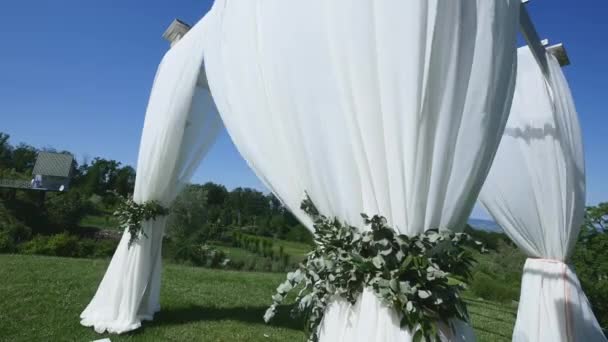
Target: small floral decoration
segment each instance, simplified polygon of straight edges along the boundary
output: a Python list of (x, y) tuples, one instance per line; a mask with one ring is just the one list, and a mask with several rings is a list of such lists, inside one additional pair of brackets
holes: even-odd
[(117, 219), (122, 229), (128, 229), (130, 234), (129, 247), (139, 239), (140, 235), (146, 236), (142, 229), (142, 224), (144, 221), (153, 220), (160, 216), (164, 216), (169, 214), (169, 210), (161, 205), (160, 202), (154, 200), (145, 202), (141, 204), (134, 202), (130, 196), (129, 198), (123, 198), (117, 209), (113, 214)]
[(429, 230), (422, 234), (410, 237), (396, 234), (395, 230), (388, 226), (385, 218), (377, 215), (372, 217), (362, 214), (366, 226), (370, 226), (371, 230), (360, 232), (357, 228), (340, 223), (337, 219), (328, 218), (320, 214), (307, 195), (301, 207), (313, 220), (315, 229), (315, 247), (295, 271), (287, 274), (287, 278), (278, 288), (272, 298), (273, 302), (264, 315), (264, 321), (269, 322), (276, 313), (278, 307), (292, 290), (299, 289), (292, 315), (304, 314), (310, 341), (318, 341), (318, 332), (326, 307), (336, 295), (354, 304), (365, 287), (372, 289), (380, 300), (397, 311), (401, 317), (401, 326), (415, 331), (414, 341), (439, 339), (439, 322), (449, 325), (452, 319), (468, 320), (467, 308), (460, 295), (471, 275), (471, 270), (474, 260), (465, 246), (472, 246), (483, 249), (480, 242), (475, 241), (467, 234), (448, 231)]

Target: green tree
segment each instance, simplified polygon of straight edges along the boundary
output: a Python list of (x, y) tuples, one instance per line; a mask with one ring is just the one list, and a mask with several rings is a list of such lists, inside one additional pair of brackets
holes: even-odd
[(586, 211), (586, 219), (581, 231), (572, 259), (574, 265), (582, 286), (592, 306), (594, 312), (598, 320), (604, 329), (608, 328), (608, 228), (607, 222), (608, 216), (608, 203), (601, 203), (596, 206), (588, 207)]
[(125, 166), (117, 170), (115, 178), (113, 180), (113, 184), (108, 184), (111, 189), (115, 191), (122, 196), (126, 197), (132, 194), (134, 190), (135, 181), (136, 177), (136, 173), (134, 169), (130, 166)]
[(86, 215), (89, 210), (89, 203), (83, 198), (79, 192), (75, 191), (69, 191), (66, 193), (56, 195), (47, 200), (46, 209), (49, 225), (57, 231), (69, 230), (77, 227), (82, 218)]
[(204, 188), (199, 185), (188, 185), (176, 199), (173, 204), (171, 210), (168, 227), (168, 235), (177, 242), (186, 243), (190, 240), (208, 240), (210, 233), (208, 226), (208, 213), (206, 205), (207, 198), (207, 194)]
[(596, 206), (591, 206), (586, 209), (585, 223), (585, 227), (587, 232), (592, 232), (597, 231), (606, 232), (608, 229), (608, 202), (600, 203)]
[(0, 132), (0, 169), (6, 169), (13, 168), (12, 163), (12, 153), (13, 147), (9, 143), (10, 135)]
[(104, 196), (108, 191), (115, 190), (116, 180), (118, 176), (120, 163), (114, 160), (108, 160), (100, 158), (95, 158), (82, 177), (80, 185), (85, 193), (90, 194), (96, 194), (102, 196)]
[(19, 146), (14, 149), (12, 156), (12, 161), (13, 167), (17, 172), (26, 173), (31, 173), (35, 164), (38, 152), (37, 149), (29, 145), (23, 144), (19, 144)]
[(206, 204), (209, 206), (223, 206), (228, 198), (228, 192), (225, 186), (217, 184), (210, 182), (205, 183), (201, 187), (207, 192), (207, 199)]

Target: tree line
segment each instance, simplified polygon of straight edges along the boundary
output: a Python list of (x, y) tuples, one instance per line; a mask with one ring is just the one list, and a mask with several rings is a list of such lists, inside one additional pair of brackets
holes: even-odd
[[(188, 186), (173, 204), (169, 230), (174, 231), (173, 235), (192, 238), (196, 235), (208, 239), (218, 239), (226, 235), (230, 228), (236, 227), (252, 234), (269, 237), (298, 241), (311, 242), (310, 234), (280, 202), (274, 195), (264, 193), (255, 189), (239, 187), (229, 191), (225, 186), (209, 182), (201, 185), (193, 184)], [(0, 190), (1, 204), (6, 206), (14, 212), (18, 218), (33, 228), (34, 233), (50, 234), (70, 230), (77, 230), (81, 220), (87, 215), (110, 216), (120, 200), (118, 196), (125, 197), (132, 195), (134, 188), (136, 173), (134, 168), (115, 160), (96, 157), (90, 161), (84, 160), (79, 164), (74, 158), (72, 169), (72, 178), (70, 190), (63, 194), (49, 194), (45, 208), (35, 208), (34, 203), (34, 195), (30, 192), (20, 192), (16, 198), (6, 195), (6, 190)], [(12, 146), (8, 134), (0, 132), (0, 178), (31, 179), (38, 152), (45, 151), (72, 154), (68, 151), (60, 151), (50, 148), (39, 149), (24, 143)]]

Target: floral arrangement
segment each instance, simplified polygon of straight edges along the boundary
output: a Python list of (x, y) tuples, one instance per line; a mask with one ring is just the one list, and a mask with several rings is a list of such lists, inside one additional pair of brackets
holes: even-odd
[(326, 307), (335, 296), (339, 296), (354, 304), (365, 287), (372, 289), (380, 300), (398, 312), (401, 317), (401, 326), (415, 331), (414, 340), (427, 340), (438, 339), (439, 333), (438, 323), (443, 322), (449, 326), (452, 319), (468, 320), (467, 308), (460, 295), (471, 275), (470, 271), (474, 260), (465, 246), (469, 245), (484, 249), (466, 233), (432, 230), (416, 236), (398, 235), (388, 224), (384, 217), (362, 215), (366, 226), (370, 226), (370, 230), (360, 232), (357, 228), (340, 223), (337, 219), (328, 218), (320, 214), (308, 196), (300, 207), (313, 219), (315, 230), (315, 247), (295, 271), (287, 274), (287, 279), (277, 288), (276, 293), (272, 298), (273, 302), (264, 315), (264, 321), (269, 322), (275, 314), (278, 307), (292, 290), (299, 289), (292, 315), (304, 314), (310, 341), (318, 341), (318, 332)]
[(142, 229), (142, 222), (149, 220), (153, 220), (160, 216), (168, 215), (169, 210), (161, 205), (160, 202), (154, 200), (145, 202), (141, 204), (134, 202), (132, 198), (130, 197), (121, 201), (117, 209), (113, 214), (117, 219), (122, 229), (128, 229), (130, 234), (129, 247), (142, 235), (146, 236)]

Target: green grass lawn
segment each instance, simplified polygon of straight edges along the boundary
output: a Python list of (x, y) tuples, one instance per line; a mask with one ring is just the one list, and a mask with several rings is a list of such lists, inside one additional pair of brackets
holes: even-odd
[[(20, 255), (0, 255), (0, 341), (89, 341), (108, 336), (114, 341), (306, 341), (306, 335), (301, 331), (302, 323), (290, 320), (285, 307), (272, 325), (264, 325), (262, 316), (276, 287), (283, 278), (283, 274), (224, 271), (165, 264), (161, 297), (162, 311), (157, 314), (154, 321), (145, 323), (142, 329), (123, 335), (97, 335), (92, 329), (79, 326), (79, 315), (91, 298), (108, 264), (108, 260), (77, 259)], [(469, 308), (473, 325), (477, 333), (478, 341), (509, 341), (515, 317), (515, 310), (507, 305), (471, 299)]]

